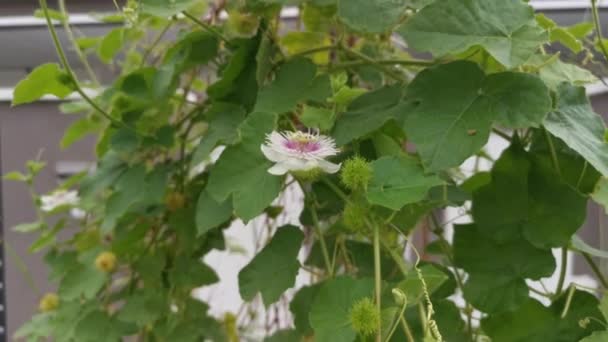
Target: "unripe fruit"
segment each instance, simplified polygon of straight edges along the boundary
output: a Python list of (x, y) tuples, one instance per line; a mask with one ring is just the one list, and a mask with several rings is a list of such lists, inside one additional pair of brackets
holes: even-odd
[(370, 164), (364, 159), (358, 156), (356, 156), (344, 162), (340, 176), (342, 182), (345, 186), (351, 190), (362, 190), (366, 189), (369, 182), (372, 176), (372, 168)]
[(171, 192), (166, 196), (165, 200), (165, 204), (169, 211), (174, 212), (184, 207), (185, 205), (186, 200), (185, 196), (181, 193), (177, 192)]
[(363, 205), (357, 203), (351, 202), (347, 202), (344, 208), (343, 215), (343, 221), (345, 225), (349, 232), (354, 233), (365, 233), (367, 228), (365, 222), (366, 216), (368, 212), (369, 208)]
[(53, 293), (48, 293), (43, 296), (39, 303), (39, 310), (42, 312), (47, 312), (52, 311), (58, 308), (59, 304), (59, 298), (57, 294)]
[(377, 309), (373, 301), (369, 298), (363, 298), (352, 306), (350, 313), (350, 319), (353, 329), (362, 336), (369, 336), (376, 332), (380, 324), (380, 317)]
[(97, 269), (103, 272), (110, 273), (114, 271), (116, 267), (116, 265), (117, 259), (115, 254), (111, 252), (101, 252), (97, 257), (95, 261), (95, 265)]

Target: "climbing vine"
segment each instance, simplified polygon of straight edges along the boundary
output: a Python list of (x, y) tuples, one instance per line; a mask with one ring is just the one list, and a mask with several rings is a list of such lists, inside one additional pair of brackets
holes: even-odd
[[(39, 66), (15, 88), (13, 105), (29, 104), (48, 94), (63, 99), (72, 94), (79, 99), (61, 104), (62, 111), (77, 115), (60, 143), (64, 149), (89, 135), (97, 136), (95, 168), (72, 177), (48, 195), (36, 192), (35, 179), (44, 167), (43, 156), (28, 163), (25, 171), (8, 173), (4, 178), (25, 183), (37, 208), (37, 220), (13, 228), (36, 237), (30, 252), (43, 254), (58, 291), (41, 296), (39, 311), (14, 337), (30, 341), (117, 341), (129, 335), (139, 341), (468, 341), (608, 341), (608, 302), (601, 299), (608, 284), (594, 258), (607, 256), (575, 235), (586, 219), (589, 200), (608, 206), (608, 147), (603, 119), (593, 111), (583, 86), (601, 78), (608, 56), (595, 0), (589, 3), (593, 21), (562, 28), (522, 0), (146, 0), (115, 3), (116, 12), (98, 18), (113, 27), (104, 37), (84, 37), (71, 28), (64, 0), (54, 9), (41, 0), (38, 15), (46, 20), (59, 62)], [(203, 261), (211, 251), (235, 251), (225, 232), (241, 222), (256, 232), (252, 259), (241, 269), (228, 270), (236, 277), (243, 304), (238, 312), (215, 313), (193, 290), (218, 283), (217, 269)], [(566, 281), (568, 252), (579, 254), (590, 264), (599, 287), (589, 288)], [(106, 63), (116, 78), (101, 84), (90, 62)], [(556, 288), (545, 288), (543, 279), (556, 274)], [(67, 59), (66, 51), (73, 51), (80, 62)], [(499, 154), (491, 146), (506, 146)]]

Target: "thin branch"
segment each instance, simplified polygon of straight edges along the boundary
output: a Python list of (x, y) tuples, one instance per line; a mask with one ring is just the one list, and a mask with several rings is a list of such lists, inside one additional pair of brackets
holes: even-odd
[(88, 96), (81, 87), (75, 74), (70, 66), (55, 29), (50, 17), (46, 0), (39, 0), (40, 6), (43, 11), (51, 37), (53, 41), (56, 51), (63, 67), (71, 80), (72, 81), (76, 91), (82, 98), (85, 101), (98, 112), (112, 123), (118, 126), (126, 126), (123, 122), (112, 117)]
[(567, 254), (568, 250), (566, 247), (562, 247), (561, 252), (561, 262), (559, 278), (555, 292), (555, 296), (557, 297), (558, 296), (562, 293), (565, 280), (566, 273), (568, 260), (568, 256)]
[(210, 25), (206, 23), (205, 23), (189, 13), (185, 11), (181, 13), (183, 13), (185, 17), (186, 17), (201, 27), (205, 30), (211, 33), (227, 44), (230, 44), (230, 40), (220, 32)]
[(591, 0), (593, 19), (597, 37), (599, 44), (600, 49), (602, 52), (607, 61), (608, 61), (608, 51), (607, 51), (605, 46), (604, 46), (602, 34), (601, 30), (601, 26), (599, 14), (597, 6), (597, 0)]
[(585, 252), (581, 252), (581, 253), (588, 264), (604, 288), (604, 289), (608, 289), (608, 282), (593, 259), (589, 254)]
[(64, 30), (69, 40), (72, 44), (76, 53), (84, 67), (91, 80), (97, 86), (101, 86), (95, 74), (90, 65), (86, 56), (83, 52), (80, 47), (77, 43), (74, 35), (69, 23), (69, 14), (65, 5), (65, 0), (59, 0), (58, 2), (60, 11), (63, 17), (61, 21), (63, 25)]
[(379, 70), (385, 72), (389, 76), (395, 80), (401, 82), (405, 81), (404, 80), (403, 76), (396, 72), (392, 69), (384, 64), (380, 64), (375, 60), (369, 57), (364, 54), (357, 51), (349, 48), (345, 46), (339, 46), (342, 50), (353, 57), (357, 58), (364, 62), (364, 65), (369, 65), (374, 67)]
[(287, 59), (293, 59), (299, 57), (308, 55), (320, 52), (329, 51), (339, 48), (335, 45), (328, 45), (330, 46), (325, 46), (313, 48), (308, 50), (301, 51), (293, 54), (287, 57)]

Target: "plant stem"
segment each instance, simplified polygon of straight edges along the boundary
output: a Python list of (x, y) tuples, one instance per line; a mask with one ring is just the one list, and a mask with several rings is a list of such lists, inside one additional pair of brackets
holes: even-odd
[(600, 282), (604, 288), (604, 289), (608, 289), (608, 282), (604, 276), (601, 272), (598, 266), (593, 259), (589, 254), (585, 252), (581, 252), (581, 253), (588, 264)]
[(55, 29), (50, 17), (46, 0), (39, 0), (40, 7), (43, 11), (51, 37), (57, 53), (63, 67), (71, 80), (72, 81), (76, 91), (89, 105), (112, 123), (119, 126), (127, 126), (122, 122), (112, 117), (106, 112), (87, 95), (81, 87), (77, 79), (75, 74), (70, 66), (65, 53), (62, 47)]
[(335, 184), (330, 180), (326, 178), (322, 178), (323, 183), (324, 183), (339, 197), (346, 202), (350, 202), (347, 195)]
[(36, 295), (40, 296), (42, 293), (40, 289), (36, 284), (33, 277), (26, 264), (23, 260), (6, 240), (3, 241), (3, 243), (8, 253), (14, 260), (15, 264), (22, 274), (28, 284), (36, 294)]
[(405, 311), (407, 307), (407, 302), (403, 304), (398, 316), (397, 317), (397, 318), (392, 326), (391, 331), (390, 329), (389, 333), (385, 339), (385, 342), (389, 342), (391, 338), (395, 332), (400, 322), (403, 317)]
[[(393, 65), (416, 66), (431, 66), (437, 64), (433, 61), (415, 60), (407, 60), (391, 59), (389, 60), (374, 60), (373, 59), (373, 64), (386, 65)], [(365, 61), (347, 61), (349, 62), (344, 62), (336, 64), (329, 66), (333, 69), (350, 68), (368, 65), (372, 63)]]
[(169, 29), (170, 29), (174, 22), (170, 20), (165, 26), (158, 34), (155, 38), (151, 45), (146, 49), (142, 57), (140, 65), (140, 68), (144, 66), (148, 57), (154, 49), (160, 42), (162, 38)]
[(329, 51), (339, 48), (335, 45), (330, 45), (328, 46), (323, 46), (310, 49), (295, 53), (287, 57), (287, 59), (293, 59), (299, 57), (308, 55), (320, 52)]
[(549, 147), (550, 149), (551, 156), (554, 167), (557, 173), (560, 177), (561, 179), (561, 169), (559, 163), (559, 162), (555, 148), (551, 137), (547, 130), (543, 128), (544, 133)]
[[(380, 228), (376, 223), (373, 227), (373, 238), (374, 260), (375, 289), (375, 290), (377, 312), (380, 318), (381, 316), (381, 285), (382, 287), (381, 278), (381, 271), (380, 248)], [(376, 338), (376, 342), (381, 342), (382, 333), (381, 332), (381, 325), (379, 325), (377, 331)]]
[(326, 242), (324, 238), (323, 232), (321, 231), (318, 216), (315, 205), (316, 200), (311, 203), (311, 213), (313, 221), (314, 229), (316, 235), (319, 240), (321, 247), (324, 260), (327, 270), (331, 279), (334, 275), (333, 267), (329, 255)]
[(593, 19), (597, 37), (599, 44), (600, 49), (602, 52), (607, 61), (608, 61), (608, 51), (607, 51), (605, 46), (604, 45), (602, 36), (600, 19), (598, 10), (597, 5), (597, 0), (591, 0), (592, 10)]
[(355, 50), (349, 48), (345, 46), (340, 46), (341, 49), (348, 54), (361, 60), (365, 62), (365, 64), (373, 66), (381, 71), (385, 72), (389, 76), (395, 80), (401, 82), (405, 81), (404, 80), (403, 76), (397, 73), (389, 67), (383, 64), (380, 64), (375, 60)]
[(230, 44), (230, 40), (220, 32), (214, 28), (210, 25), (205, 23), (189, 13), (185, 11), (181, 13), (183, 13), (185, 17), (186, 17), (195, 23), (200, 26), (205, 30), (209, 32), (214, 35), (227, 44)]
[(568, 251), (566, 247), (562, 247), (561, 252), (561, 260), (560, 273), (557, 286), (555, 291), (555, 295), (556, 297), (560, 295), (562, 293), (565, 280), (566, 271), (567, 267), (567, 262), (568, 258), (567, 257), (567, 253)]
[(62, 22), (65, 33), (69, 40), (72, 44), (76, 53), (84, 67), (91, 80), (96, 86), (100, 86), (100, 84), (86, 57), (78, 45), (74, 36), (73, 32), (70, 27), (69, 20), (69, 14), (66, 8), (65, 4), (65, 0), (59, 0), (58, 3), (60, 11), (63, 17)]
[(385, 241), (381, 240), (381, 242), (383, 246), (389, 253), (397, 265), (401, 272), (404, 276), (407, 276), (408, 272), (407, 268), (403, 259), (401, 255), (400, 255), (393, 249), (388, 246)]
[(404, 331), (407, 338), (408, 342), (415, 342), (415, 340), (411, 332), (411, 330), (405, 319), (405, 317), (401, 316), (400, 320)]

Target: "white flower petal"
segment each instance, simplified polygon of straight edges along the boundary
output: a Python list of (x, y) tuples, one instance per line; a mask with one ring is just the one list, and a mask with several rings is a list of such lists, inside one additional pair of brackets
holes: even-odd
[(267, 170), (270, 174), (279, 176), (284, 175), (289, 171), (286, 165), (280, 162), (278, 163), (277, 163)]
[(341, 166), (341, 164), (336, 164), (329, 162), (325, 160), (319, 160), (318, 163), (319, 167), (324, 171), (327, 173), (332, 174), (338, 172)]
[(286, 159), (287, 157), (279, 152), (273, 149), (273, 148), (266, 145), (261, 145), (261, 149), (265, 157), (269, 160), (273, 162), (280, 162)]

